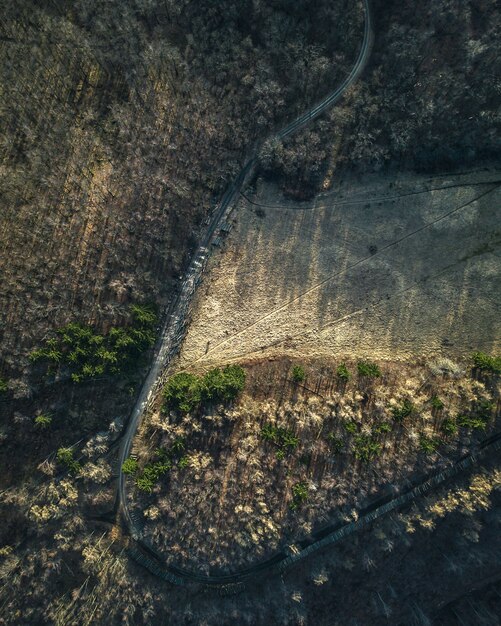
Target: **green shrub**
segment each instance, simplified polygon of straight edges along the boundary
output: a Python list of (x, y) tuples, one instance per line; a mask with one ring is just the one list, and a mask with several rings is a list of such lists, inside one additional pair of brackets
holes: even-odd
[(139, 466), (137, 460), (133, 458), (129, 457), (123, 462), (122, 467), (122, 472), (125, 474), (132, 475), (136, 474), (139, 468)]
[(261, 430), (261, 437), (266, 440), (272, 442), (278, 442), (278, 428), (269, 423), (265, 424)]
[(390, 423), (385, 421), (386, 422), (382, 422), (375, 427), (374, 429), (374, 433), (379, 434), (383, 434), (388, 433), (392, 431), (392, 427)]
[(141, 477), (151, 481), (153, 484), (157, 481), (172, 468), (172, 463), (169, 459), (165, 459), (165, 460), (146, 465), (143, 470)]
[(378, 456), (379, 456), (382, 450), (382, 445), (369, 435), (357, 435), (354, 440), (354, 449), (356, 458), (365, 462), (369, 462)]
[(96, 334), (93, 327), (74, 322), (70, 323), (56, 331), (56, 336), (46, 341), (44, 345), (32, 351), (29, 357), (31, 362), (45, 361), (49, 367), (49, 372), (62, 365), (69, 367), (71, 379), (76, 383), (104, 375), (118, 375), (135, 367), (141, 354), (154, 343), (157, 318), (153, 308), (147, 306), (131, 305), (130, 310), (132, 322), (128, 327), (114, 327), (105, 335)]
[(283, 427), (277, 427), (270, 424), (265, 424), (261, 431), (261, 436), (264, 440), (269, 441), (277, 446), (282, 453), (279, 457), (278, 453), (277, 458), (284, 458), (286, 452), (290, 452), (298, 447), (300, 443), (300, 439), (294, 435), (293, 431)]
[(183, 438), (179, 437), (177, 437), (173, 442), (170, 449), (173, 456), (178, 456), (182, 454), (184, 452), (185, 448), (185, 442)]
[(164, 403), (164, 410), (172, 409), (187, 413), (192, 411), (200, 404), (202, 396), (201, 381), (196, 375), (185, 372), (181, 372), (170, 377), (163, 391)]
[(501, 356), (490, 356), (485, 353), (481, 352), (476, 352), (471, 356), (473, 363), (474, 367), (483, 371), (495, 373), (501, 373)]
[(43, 413), (35, 417), (34, 422), (36, 427), (40, 429), (46, 429), (51, 425), (52, 421), (52, 416), (48, 414), (43, 414)]
[(180, 458), (178, 462), (178, 467), (182, 468), (183, 469), (189, 466), (190, 462), (190, 461), (189, 457), (185, 455)]
[(294, 365), (292, 369), (292, 378), (294, 382), (299, 383), (304, 381), (305, 379), (305, 372), (304, 368), (300, 365)]
[(356, 422), (352, 421), (345, 421), (343, 424), (345, 430), (351, 434), (356, 434), (358, 431), (358, 426)]
[(394, 420), (400, 423), (413, 412), (414, 408), (413, 404), (407, 399), (405, 399), (401, 406), (392, 408), (391, 411)]
[(337, 453), (341, 452), (344, 447), (344, 443), (342, 439), (342, 438), (336, 436), (332, 433), (330, 433), (327, 437), (328, 442), (331, 450), (334, 454), (339, 454)]
[(138, 476), (135, 481), (135, 484), (139, 490), (149, 493), (153, 492), (154, 483), (155, 482), (150, 479), (143, 476)]
[(4, 378), (0, 377), (0, 394), (6, 393), (8, 390), (8, 384), (6, 380)]
[(211, 370), (203, 377), (202, 384), (202, 391), (203, 399), (207, 401), (229, 401), (235, 399), (240, 392), (244, 389), (246, 376), (245, 371), (242, 367), (235, 365), (229, 365), (222, 369), (216, 368)]
[(372, 362), (365, 361), (361, 361), (357, 363), (358, 375), (371, 378), (376, 378), (381, 376), (381, 372), (379, 366)]
[(442, 423), (440, 429), (444, 434), (448, 436), (452, 436), (456, 434), (458, 430), (458, 426), (455, 420), (451, 418), (446, 418)]
[(440, 410), (444, 408), (444, 404), (442, 400), (437, 396), (436, 395), (431, 398), (430, 402), (432, 407), (438, 410)]
[(492, 412), (495, 407), (494, 403), (487, 401), (478, 402), (470, 414), (462, 415), (458, 416), (456, 421), (458, 425), (464, 428), (482, 430), (486, 429), (489, 422), (492, 416)]
[(60, 447), (57, 452), (56, 458), (58, 462), (66, 467), (71, 474), (75, 475), (79, 473), (81, 469), (80, 463), (73, 458), (73, 452), (71, 448)]
[(343, 362), (342, 364), (341, 364), (337, 367), (336, 374), (338, 378), (344, 381), (348, 381), (351, 377), (351, 375), (347, 367)]
[(290, 506), (291, 509), (296, 509), (303, 503), (307, 500), (308, 496), (308, 488), (307, 483), (303, 482), (299, 482), (294, 484), (292, 488), (292, 492), (293, 498), (292, 502)]
[(422, 434), (419, 439), (419, 444), (422, 451), (429, 454), (435, 452), (440, 444), (440, 440), (436, 438), (431, 437), (427, 437)]
[(245, 371), (241, 366), (229, 365), (222, 369), (216, 368), (211, 370), (201, 377), (185, 372), (181, 372), (170, 377), (163, 391), (164, 401), (163, 410), (176, 410), (187, 413), (196, 409), (204, 402), (220, 402), (233, 400), (244, 389), (246, 376)]

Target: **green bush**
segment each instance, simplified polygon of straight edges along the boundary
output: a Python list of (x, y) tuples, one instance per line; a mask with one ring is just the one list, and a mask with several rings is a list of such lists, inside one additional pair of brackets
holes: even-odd
[(106, 335), (96, 334), (92, 327), (72, 322), (56, 331), (56, 336), (46, 341), (44, 345), (31, 352), (29, 358), (32, 363), (43, 361), (47, 363), (50, 372), (63, 365), (69, 368), (72, 381), (77, 383), (103, 375), (118, 375), (135, 367), (139, 357), (155, 342), (155, 328), (157, 317), (153, 307), (147, 306), (131, 305), (130, 310), (132, 322), (129, 326), (112, 328)]
[(170, 377), (163, 391), (164, 401), (163, 410), (176, 410), (187, 413), (196, 409), (204, 402), (225, 402), (233, 400), (244, 389), (246, 376), (244, 368), (234, 365), (229, 365), (222, 369), (216, 368), (211, 370), (201, 377), (185, 372), (181, 372)]
[(379, 366), (372, 362), (365, 361), (361, 361), (357, 363), (358, 375), (371, 378), (376, 378), (381, 376), (381, 372)]
[(56, 458), (59, 463), (65, 466), (68, 471), (72, 474), (75, 475), (79, 473), (81, 469), (80, 463), (73, 458), (73, 452), (71, 448), (66, 448), (62, 447), (58, 449)]
[(192, 412), (200, 404), (202, 397), (201, 380), (196, 375), (185, 372), (181, 372), (170, 377), (163, 391), (164, 403), (164, 410), (178, 410), (184, 413)]
[(341, 452), (344, 447), (344, 443), (342, 439), (342, 438), (336, 436), (332, 433), (330, 433), (327, 437), (328, 442), (331, 450), (334, 454), (339, 454), (337, 453)]
[(406, 398), (400, 407), (392, 407), (391, 412), (394, 420), (400, 423), (413, 412), (414, 408), (413, 404)]
[(474, 367), (483, 371), (495, 373), (501, 373), (501, 356), (490, 356), (485, 353), (481, 352), (476, 352), (471, 356), (473, 363)]
[(336, 374), (338, 378), (342, 380), (347, 381), (351, 378), (351, 375), (347, 367), (343, 362), (342, 364), (341, 364), (337, 367)]
[(153, 492), (154, 483), (152, 480), (143, 476), (139, 476), (135, 481), (135, 484), (139, 490), (149, 493)]
[(343, 424), (345, 430), (351, 434), (356, 434), (358, 431), (358, 426), (356, 422), (352, 421), (345, 421)]
[(292, 369), (292, 378), (294, 382), (299, 383), (304, 381), (305, 379), (305, 372), (304, 368), (300, 365), (294, 365)]
[(432, 407), (438, 410), (440, 410), (444, 408), (444, 404), (442, 400), (437, 396), (436, 395), (431, 398), (430, 402)]
[(482, 401), (477, 403), (470, 414), (462, 415), (458, 416), (456, 421), (459, 426), (465, 428), (481, 430), (485, 430), (492, 416), (492, 412), (495, 407), (494, 403), (487, 401)]
[(122, 472), (135, 475), (135, 483), (138, 489), (147, 493), (151, 493), (155, 485), (161, 477), (168, 473), (173, 468), (177, 458), (177, 466), (182, 469), (189, 466), (189, 457), (183, 454), (185, 447), (185, 443), (183, 439), (178, 436), (171, 445), (169, 449), (161, 448), (155, 449), (155, 455), (158, 460), (147, 464), (140, 473), (138, 465), (134, 459), (127, 459), (122, 466)]
[(307, 500), (308, 496), (308, 488), (307, 483), (303, 482), (299, 482), (294, 484), (292, 488), (292, 492), (293, 498), (292, 502), (290, 506), (291, 509), (296, 509), (303, 503)]
[(388, 433), (392, 431), (392, 427), (390, 423), (388, 422), (381, 422), (381, 423), (377, 425), (374, 429), (374, 433), (379, 434), (383, 434)]
[(269, 441), (276, 445), (281, 453), (280, 456), (277, 452), (277, 458), (284, 458), (286, 453), (296, 449), (300, 443), (300, 439), (289, 429), (282, 427), (277, 427), (270, 424), (265, 424), (261, 431), (261, 435), (264, 440)]
[(442, 423), (440, 429), (446, 436), (452, 436), (456, 434), (458, 430), (458, 426), (455, 420), (451, 418), (446, 418)]
[(240, 392), (244, 389), (246, 376), (243, 368), (236, 365), (229, 365), (221, 370), (217, 368), (211, 370), (203, 377), (202, 384), (202, 391), (203, 399), (207, 401), (229, 401), (235, 399)]
[(46, 429), (51, 425), (52, 421), (52, 416), (48, 414), (43, 414), (43, 413), (35, 417), (34, 422), (36, 427), (40, 429)]
[(6, 380), (4, 378), (0, 377), (0, 394), (6, 393), (8, 390), (8, 384)]
[(379, 443), (372, 437), (368, 435), (358, 435), (354, 440), (354, 449), (356, 458), (365, 462), (369, 462), (378, 456), (379, 456), (382, 450), (382, 445)]
[(427, 437), (423, 435), (421, 435), (419, 440), (419, 444), (422, 451), (429, 454), (435, 452), (439, 446), (440, 440), (436, 438), (431, 437)]
[(122, 472), (125, 474), (133, 475), (137, 473), (139, 466), (137, 460), (133, 458), (129, 457), (123, 462), (122, 467)]

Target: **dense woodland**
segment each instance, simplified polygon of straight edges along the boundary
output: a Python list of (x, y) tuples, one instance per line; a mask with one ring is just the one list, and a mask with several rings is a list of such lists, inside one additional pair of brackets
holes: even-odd
[(501, 100), (501, 60), (498, 43), (501, 37), (501, 16), (494, 0), (423, 2), (417, 3), (375, 0), (374, 7), (376, 37), (371, 60), (362, 80), (358, 81), (346, 98), (311, 127), (283, 143), (274, 141), (267, 143), (262, 152), (262, 165), (268, 175), (275, 178), (279, 171), (282, 188), (301, 199), (330, 184), (334, 173), (340, 177), (345, 168), (363, 171), (386, 168), (392, 170), (405, 169), (434, 173), (479, 167), (482, 162), (497, 161), (501, 150), (501, 124), (499, 104)]
[[(333, 87), (353, 63), (361, 33), (361, 10), (347, 2), (322, 2), (312, 14), (308, 2), (289, 3), (147, 2), (12, 2), (3, 3), (0, 31), (1, 70), (0, 209), (0, 375), (9, 389), (2, 397), (5, 445), (14, 447), (25, 437), (24, 426), (39, 412), (54, 412), (58, 444), (64, 444), (66, 427), (74, 440), (109, 422), (109, 414), (125, 419), (142, 374), (109, 388), (107, 384), (90, 385), (93, 396), (62, 383), (48, 387), (33, 377), (28, 355), (56, 330), (70, 323), (90, 325), (100, 334), (129, 323), (128, 304), (155, 303), (161, 315), (173, 295), (207, 215), (256, 142)], [(24, 459), (14, 456), (4, 480), (8, 483), (26, 470)], [(54, 448), (54, 441), (41, 445), (36, 463)], [(308, 82), (304, 81), (306, 65), (310, 68)]]

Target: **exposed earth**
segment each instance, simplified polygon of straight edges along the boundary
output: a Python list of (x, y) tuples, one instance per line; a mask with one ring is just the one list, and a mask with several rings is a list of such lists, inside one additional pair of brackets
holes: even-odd
[(501, 296), (499, 292), (501, 228), (501, 172), (495, 167), (463, 173), (431, 177), (408, 174), (349, 176), (308, 204), (285, 199), (273, 185), (258, 181), (255, 192), (248, 190), (234, 214), (236, 223), (220, 254), (214, 255), (205, 281), (197, 295), (190, 325), (177, 368), (183, 368), (284, 354), (296, 357), (332, 355), (394, 360), (414, 359), (418, 356), (463, 355), (477, 349), (491, 353), (499, 349)]

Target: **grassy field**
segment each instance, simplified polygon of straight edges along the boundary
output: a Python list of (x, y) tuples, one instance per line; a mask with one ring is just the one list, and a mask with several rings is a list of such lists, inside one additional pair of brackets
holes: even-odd
[(286, 354), (296, 358), (335, 355), (397, 360), (446, 354), (459, 356), (479, 348), (490, 353), (498, 348), (500, 332), (499, 256), (501, 238), (499, 170), (487, 170), (433, 178), (414, 175), (348, 177), (309, 204), (284, 199), (273, 186), (258, 181), (255, 192), (242, 199), (236, 214), (236, 224), (221, 253), (215, 253), (209, 275), (200, 291), (180, 360), (181, 367)]

